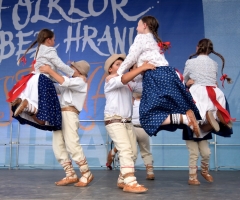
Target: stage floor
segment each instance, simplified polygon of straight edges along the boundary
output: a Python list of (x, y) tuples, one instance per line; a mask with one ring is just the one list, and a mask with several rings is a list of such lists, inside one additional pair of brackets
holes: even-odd
[(93, 200), (98, 199), (115, 200), (119, 199), (124, 200), (132, 200), (136, 199), (141, 200), (159, 200), (163, 199), (178, 200), (235, 200), (240, 199), (240, 171), (210, 171), (214, 179), (214, 183), (207, 183), (199, 173), (200, 186), (191, 186), (187, 184), (188, 176), (188, 171), (169, 171), (155, 170), (155, 180), (145, 180), (145, 170), (137, 170), (136, 175), (139, 183), (145, 185), (149, 190), (143, 194), (136, 194), (124, 192), (116, 186), (119, 170), (114, 170), (110, 171), (106, 170), (91, 170), (95, 178), (89, 186), (81, 188), (70, 186), (55, 186), (53, 182), (60, 180), (64, 175), (63, 170), (39, 170), (35, 169), (27, 170), (14, 170), (0, 169), (0, 199), (9, 199), (13, 200), (26, 199), (36, 199), (67, 200), (80, 199), (82, 200), (89, 199)]

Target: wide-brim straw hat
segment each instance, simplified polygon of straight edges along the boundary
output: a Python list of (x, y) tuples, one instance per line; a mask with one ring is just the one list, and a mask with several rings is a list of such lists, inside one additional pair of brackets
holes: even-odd
[(107, 74), (109, 74), (108, 70), (109, 70), (110, 67), (117, 59), (122, 58), (123, 60), (127, 57), (126, 56), (125, 54), (115, 54), (111, 55), (106, 61), (105, 64), (104, 69)]
[(71, 65), (77, 69), (81, 74), (86, 76), (87, 78), (88, 74), (88, 73), (90, 69), (90, 64), (84, 60), (80, 60), (82, 61), (72, 62)]

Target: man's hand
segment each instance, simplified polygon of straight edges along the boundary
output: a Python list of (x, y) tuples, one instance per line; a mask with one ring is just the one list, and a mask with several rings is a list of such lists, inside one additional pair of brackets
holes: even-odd
[(147, 62), (149, 61), (145, 61), (142, 65), (143, 66), (139, 66), (142, 68), (142, 71), (146, 71), (150, 69), (151, 70), (155, 70), (156, 68), (157, 67), (151, 64)]
[(194, 84), (194, 80), (193, 79), (189, 79), (186, 83), (187, 88), (188, 87), (190, 87)]
[(51, 67), (48, 65), (44, 65), (40, 67), (39, 70), (41, 73), (45, 73), (49, 74), (50, 70), (51, 72)]

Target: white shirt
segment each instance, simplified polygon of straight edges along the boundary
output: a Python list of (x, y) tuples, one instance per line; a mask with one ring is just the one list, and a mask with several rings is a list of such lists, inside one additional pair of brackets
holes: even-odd
[(139, 116), (139, 112), (140, 100), (134, 100), (133, 107), (132, 122), (134, 125), (140, 125)]
[(217, 78), (218, 64), (208, 56), (206, 55), (199, 55), (198, 57), (187, 60), (185, 65), (184, 72), (183, 74), (185, 83), (190, 79), (192, 79), (194, 80), (194, 84), (198, 84), (204, 86), (216, 86), (217, 80)]
[[(37, 52), (36, 62), (34, 66), (35, 70), (36, 73), (40, 73), (39, 69), (41, 66), (46, 64), (50, 66), (51, 68), (52, 69), (57, 72), (59, 70), (65, 73), (66, 75), (71, 77), (74, 73), (74, 70), (72, 69), (67, 65), (58, 57), (56, 49), (53, 47), (49, 47), (45, 45), (40, 45), (38, 53)], [(49, 77), (48, 73), (47, 75), (46, 73), (45, 75)]]
[(137, 92), (141, 93), (142, 91), (142, 84), (141, 82), (137, 83), (132, 81), (125, 85), (121, 82), (121, 76), (117, 76), (117, 77), (112, 78), (108, 81), (110, 82), (105, 82), (104, 91), (106, 100), (105, 111), (104, 109), (104, 114), (110, 116), (116, 116), (114, 115), (120, 116), (125, 119), (130, 119), (132, 116), (132, 108), (133, 110), (132, 103), (132, 94), (133, 92)]
[(155, 40), (153, 35), (151, 34), (153, 33), (148, 33), (146, 34), (139, 34), (135, 37), (134, 42), (131, 46), (129, 50), (129, 53), (126, 58), (122, 63), (120, 67), (117, 72), (120, 76), (121, 75), (127, 70), (133, 66), (136, 62), (138, 67), (142, 65), (145, 61), (147, 61), (157, 67), (162, 66), (168, 66), (169, 64), (160, 48)]
[(81, 111), (83, 107), (84, 103), (87, 93), (87, 83), (84, 82), (82, 78), (78, 77), (73, 78), (69, 78), (65, 76), (63, 76), (65, 80), (62, 84), (63, 85), (57, 84), (55, 84), (55, 87), (58, 94), (62, 94), (60, 96), (60, 103), (61, 107), (73, 106), (79, 111)]

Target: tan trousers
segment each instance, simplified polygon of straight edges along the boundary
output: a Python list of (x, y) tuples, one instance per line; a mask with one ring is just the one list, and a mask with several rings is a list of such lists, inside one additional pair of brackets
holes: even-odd
[(62, 114), (62, 130), (56, 131), (53, 132), (53, 141), (52, 143), (55, 156), (59, 163), (61, 164), (69, 160), (69, 155), (71, 156), (72, 160), (76, 161), (74, 162), (79, 162), (85, 159), (85, 154), (84, 156), (83, 150), (79, 142), (80, 139), (78, 133), (79, 123), (79, 119), (77, 114), (73, 112), (69, 111), (63, 111)]
[(197, 162), (199, 157), (199, 152), (201, 156), (201, 161), (208, 164), (209, 162), (211, 152), (210, 151), (209, 145), (207, 140), (203, 140), (198, 142), (196, 142), (192, 140), (186, 140), (186, 145), (189, 151), (189, 166), (197, 166)]
[(133, 131), (133, 127), (132, 123), (112, 123), (108, 125), (107, 124), (106, 129), (110, 137), (113, 141), (115, 146), (117, 149), (119, 154), (118, 155), (119, 157), (121, 174), (124, 175), (127, 173), (134, 172), (134, 164), (137, 158), (137, 148), (136, 135)]
[(150, 151), (150, 146), (149, 135), (145, 132), (143, 128), (138, 127), (134, 127), (134, 131), (136, 135), (137, 142), (139, 147), (141, 156), (144, 162), (145, 166), (154, 164), (153, 163), (153, 157), (151, 152)]

